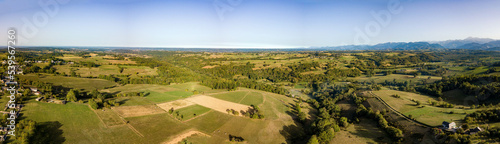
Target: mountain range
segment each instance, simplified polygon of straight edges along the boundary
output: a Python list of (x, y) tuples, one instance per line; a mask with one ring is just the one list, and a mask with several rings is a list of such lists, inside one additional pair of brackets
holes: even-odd
[(313, 49), (330, 50), (415, 50), (438, 49), (459, 49), (482, 50), (491, 50), (496, 51), (500, 50), (500, 40), (496, 40), (488, 38), (480, 38), (470, 37), (465, 39), (459, 40), (433, 41), (411, 42), (394, 42), (382, 43), (374, 45), (352, 45), (329, 47), (312, 47)]

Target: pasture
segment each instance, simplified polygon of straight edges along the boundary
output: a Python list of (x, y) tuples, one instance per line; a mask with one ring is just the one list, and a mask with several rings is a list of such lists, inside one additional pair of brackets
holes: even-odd
[[(62, 143), (60, 142), (69, 143), (138, 143), (141, 141), (139, 136), (138, 136), (125, 125), (120, 125), (112, 127), (108, 127), (100, 121), (98, 116), (86, 104), (70, 103), (65, 105), (39, 102), (32, 100), (30, 100), (23, 109), (23, 114), (20, 119), (28, 119), (36, 121), (45, 131), (49, 141), (44, 143)], [(111, 124), (114, 122), (106, 123), (107, 119), (104, 123)], [(128, 139), (123, 139), (125, 137)]]
[(117, 60), (111, 59), (114, 57), (106, 56), (99, 56), (96, 54), (92, 54), (92, 53), (89, 55), (90, 57), (85, 58), (78, 56), (70, 54), (65, 54), (61, 57), (56, 57), (66, 61), (81, 62), (93, 62), (97, 64), (136, 64), (135, 61), (127, 60), (129, 59), (121, 60)]
[(56, 86), (62, 86), (64, 87), (77, 89), (85, 91), (90, 91), (94, 89), (103, 89), (115, 86), (118, 84), (116, 83), (111, 81), (100, 79), (81, 78), (73, 77), (57, 76), (49, 74), (39, 74), (39, 77), (35, 74), (27, 74), (25, 75), (19, 75), (20, 80), (21, 79), (27, 79), (35, 81), (40, 81), (44, 82), (51, 83)]
[(387, 136), (383, 130), (378, 127), (376, 122), (371, 119), (364, 118), (360, 118), (360, 123), (351, 125), (344, 130), (338, 131), (340, 132), (335, 133), (335, 137), (332, 141), (331, 143), (346, 143), (344, 144), (351, 143), (390, 143), (392, 142), (391, 138)]
[(112, 107), (112, 111), (113, 110), (119, 115), (122, 117), (136, 117), (140, 116), (158, 114), (167, 112), (162, 109), (161, 108), (154, 105), (138, 105), (136, 106), (126, 106)]
[(114, 126), (121, 125), (125, 124), (123, 120), (122, 120), (118, 114), (111, 109), (101, 109), (103, 110), (97, 109), (99, 110), (93, 110), (106, 126), (110, 127)]
[[(378, 96), (382, 99), (388, 104), (395, 109), (407, 116), (411, 115), (414, 118), (418, 121), (425, 123), (432, 126), (436, 126), (440, 125), (444, 121), (453, 121), (458, 123), (462, 123), (461, 121), (465, 117), (466, 113), (470, 113), (476, 110), (466, 109), (460, 109), (461, 105), (456, 105), (455, 108), (443, 108), (430, 105), (427, 101), (430, 99), (433, 101), (438, 101), (433, 97), (407, 92), (398, 91), (392, 90), (381, 90), (379, 91), (373, 91), (374, 94)], [(415, 102), (411, 101), (412, 99), (420, 101), (422, 104), (418, 107)], [(399, 94), (400, 98), (393, 97), (394, 94)]]
[[(156, 69), (151, 69), (150, 67), (142, 66), (130, 66), (108, 65), (101, 65), (97, 67), (72, 67), (69, 65), (57, 65), (53, 66), (56, 70), (56, 72), (68, 74), (68, 76), (71, 72), (71, 70), (74, 70), (77, 75), (79, 74), (83, 77), (97, 77), (100, 75), (131, 75), (131, 77), (135, 77), (137, 78), (141, 76), (153, 75), (157, 75)], [(122, 67), (124, 72), (120, 72), (120, 67)]]
[(345, 79), (348, 80), (364, 82), (369, 82), (373, 80), (374, 81), (377, 83), (382, 83), (386, 81), (392, 82), (394, 79), (398, 82), (410, 81), (410, 80), (414, 83), (419, 82), (420, 84), (422, 80), (427, 80), (427, 83), (431, 83), (438, 80), (441, 80), (442, 77), (433, 76), (419, 76), (416, 78), (412, 75), (393, 74), (386, 76), (385, 76), (381, 74), (377, 74), (371, 77), (368, 77), (365, 75), (360, 76), (356, 77), (349, 77)]
[(232, 109), (239, 112), (241, 111), (245, 111), (249, 109), (249, 106), (231, 102), (222, 100), (215, 98), (207, 96), (201, 95), (197, 95), (199, 96), (195, 96), (185, 99), (185, 100), (202, 106), (207, 107), (212, 109), (223, 113), (227, 113), (226, 110), (228, 109)]
[[(287, 142), (286, 137), (302, 133), (302, 129), (296, 125), (291, 116), (286, 112), (290, 110), (287, 106), (294, 100), (285, 96), (262, 91), (240, 88), (236, 91), (214, 90), (196, 83), (185, 83), (166, 86), (160, 85), (149, 85), (143, 84), (119, 86), (107, 89), (100, 89), (100, 91), (112, 94), (143, 91), (147, 91), (151, 94), (144, 97), (123, 97), (113, 98), (121, 106), (95, 110), (91, 110), (87, 104), (71, 103), (64, 105), (43, 103), (30, 100), (26, 107), (24, 118), (34, 120), (38, 122), (46, 122), (57, 121), (62, 125), (60, 129), (62, 140), (66, 143), (159, 143), (177, 141), (175, 138), (191, 131), (197, 131), (207, 134), (208, 136), (195, 135), (184, 137), (189, 140), (204, 140), (208, 143), (222, 143), (227, 142), (227, 134), (237, 135), (245, 138), (248, 143), (280, 143)], [(225, 109), (246, 110), (253, 104), (259, 106), (266, 119), (252, 119), (227, 113)], [(177, 121), (174, 114), (168, 114), (168, 109), (173, 108), (184, 117)], [(212, 96), (194, 95), (195, 90), (200, 93), (213, 94)], [(55, 76), (43, 75), (39, 79)], [(218, 95), (220, 99), (214, 97)]]
[(188, 120), (195, 117), (199, 116), (211, 110), (210, 109), (210, 108), (205, 107), (198, 105), (192, 105), (190, 106), (175, 110), (175, 111), (174, 115), (178, 110), (180, 116), (182, 116), (181, 120), (183, 121)]
[(145, 105), (149, 105), (154, 103), (143, 97), (137, 97), (133, 96), (135, 97), (122, 97), (112, 98), (116, 101), (114, 102), (120, 103), (120, 106), (130, 106)]
[(245, 90), (241, 90), (239, 91), (227, 92), (209, 95), (210, 96), (219, 99), (231, 102), (242, 104), (250, 106), (251, 105), (259, 105), (263, 103), (263, 95), (260, 93), (252, 91)]

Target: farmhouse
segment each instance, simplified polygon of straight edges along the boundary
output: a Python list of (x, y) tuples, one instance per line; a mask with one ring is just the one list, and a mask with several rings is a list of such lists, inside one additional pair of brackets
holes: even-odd
[(443, 121), (443, 123), (442, 124), (444, 129), (449, 129), (450, 130), (458, 128), (456, 127), (456, 123), (454, 122), (448, 123), (450, 122)]
[(37, 91), (32, 94), (36, 95), (41, 95), (42, 93), (38, 91)]
[(39, 101), (43, 99), (45, 97), (39, 97), (34, 100)]
[(468, 131), (468, 134), (472, 135), (477, 133), (481, 131), (484, 131), (479, 127), (475, 127), (477, 128), (471, 129)]
[(37, 92), (37, 88), (35, 87), (30, 87), (30, 90), (33, 92)]

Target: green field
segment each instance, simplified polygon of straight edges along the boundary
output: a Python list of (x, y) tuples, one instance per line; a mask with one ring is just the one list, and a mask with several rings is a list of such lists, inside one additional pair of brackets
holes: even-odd
[(373, 80), (377, 83), (382, 83), (386, 81), (392, 82), (395, 78), (397, 82), (402, 82), (411, 80), (413, 82), (420, 82), (425, 79), (429, 79), (427, 78), (431, 77), (431, 79), (427, 80), (427, 83), (430, 83), (441, 79), (443, 77), (429, 76), (419, 76), (416, 78), (412, 75), (393, 74), (386, 76), (385, 76), (381, 74), (377, 74), (374, 76), (370, 77), (366, 77), (366, 75), (361, 76), (353, 78), (352, 77), (348, 77), (347, 80), (350, 80), (364, 82), (369, 82)]
[[(441, 125), (442, 121), (452, 121), (462, 123), (461, 121), (465, 117), (466, 113), (471, 113), (475, 111), (470, 109), (459, 109), (460, 105), (456, 105), (455, 108), (446, 108), (436, 107), (431, 105), (426, 102), (430, 99), (433, 101), (437, 101), (437, 99), (429, 96), (406, 92), (391, 90), (381, 90), (379, 91), (373, 91), (373, 93), (381, 98), (392, 107), (407, 116), (412, 115), (416, 120), (430, 125), (435, 126)], [(412, 102), (411, 99), (417, 100), (421, 102), (424, 107), (416, 106), (415, 102)], [(398, 94), (402, 98), (396, 98), (391, 95)], [(454, 114), (450, 114), (451, 111)]]
[(134, 63), (136, 62), (125, 59), (127, 60), (112, 60), (113, 57), (107, 56), (99, 56), (96, 54), (91, 53), (88, 58), (82, 58), (82, 57), (70, 54), (64, 54), (63, 57), (56, 57), (66, 61), (81, 62), (93, 62), (97, 64), (136, 64)]
[(169, 91), (180, 90), (178, 89), (163, 85), (151, 84), (126, 84), (128, 85), (114, 87), (112, 88), (99, 90), (102, 92), (110, 93), (114, 94), (132, 92), (152, 91), (163, 93)]
[(246, 91), (236, 91), (232, 92), (229, 92), (220, 94), (210, 95), (213, 97), (224, 100), (236, 103), (238, 103), (250, 92)]
[(335, 134), (335, 138), (333, 139), (331, 143), (333, 144), (338, 143), (342, 143), (346, 144), (351, 143), (391, 143), (391, 138), (385, 135), (385, 132), (376, 125), (378, 124), (371, 119), (361, 118), (359, 124), (353, 124), (344, 130), (342, 130), (339, 132)]
[(110, 87), (112, 87), (118, 85), (114, 82), (106, 80), (100, 79), (80, 78), (74, 77), (56, 76), (48, 74), (40, 74), (40, 76), (38, 76), (34, 74), (27, 74), (25, 75), (19, 75), (20, 79), (29, 79), (35, 81), (40, 81), (50, 83), (57, 86), (61, 86), (69, 88), (73, 88), (86, 91), (90, 91), (96, 89), (104, 89)]
[(478, 67), (472, 70), (468, 70), (468, 67), (464, 66), (459, 66), (455, 67), (448, 67), (450, 72), (448, 75), (453, 75), (458, 74), (465, 75), (478, 74), (482, 74), (488, 70), (488, 67), (482, 66), (483, 67)]
[(123, 120), (119, 117), (120, 116), (113, 111), (114, 110), (108, 109), (104, 109), (100, 110), (94, 110), (94, 111), (98, 116), (104, 123), (105, 125), (109, 127), (109, 126), (113, 126), (125, 124)]
[[(180, 120), (188, 120), (192, 118), (203, 114), (211, 110), (209, 109), (211, 108), (207, 108), (199, 105), (194, 105), (190, 106), (176, 110), (176, 111), (180, 112), (178, 113), (184, 117)], [(175, 113), (174, 114), (175, 116)]]
[[(146, 115), (142, 116), (124, 118), (125, 122), (120, 117), (114, 110), (108, 109), (91, 110), (87, 104), (71, 103), (64, 105), (37, 102), (33, 100), (28, 101), (23, 118), (35, 120), (40, 123), (47, 122), (55, 122), (60, 125), (60, 130), (53, 133), (60, 138), (54, 138), (54, 141), (62, 141), (68, 143), (160, 143), (168, 141), (187, 131), (194, 130), (200, 131), (209, 135), (209, 136), (188, 137), (189, 140), (206, 140), (210, 143), (223, 143), (227, 141), (227, 137), (224, 133), (240, 136), (245, 138), (248, 143), (282, 143), (286, 141), (284, 133), (298, 134), (303, 132), (300, 128), (296, 127), (292, 118), (287, 112), (290, 109), (285, 105), (294, 101), (288, 97), (271, 93), (243, 88), (238, 88), (241, 90), (230, 92), (225, 91), (219, 92), (225, 96), (243, 95), (238, 100), (239, 103), (248, 105), (255, 104), (260, 106), (263, 113), (266, 117), (265, 119), (252, 119), (245, 117), (235, 116), (215, 111), (199, 105), (193, 105), (176, 110), (184, 117), (179, 121), (174, 116), (167, 113)], [(194, 93), (180, 89), (196, 90), (214, 92), (209, 89), (196, 83), (187, 83), (168, 86), (156, 85), (128, 85), (102, 90), (110, 93), (134, 91), (129, 89), (136, 88), (151, 92), (150, 96), (142, 97), (119, 97), (114, 99), (123, 106), (153, 105), (157, 102), (168, 100), (168, 98), (162, 98), (166, 95), (182, 98), (191, 96)], [(283, 131), (284, 127), (293, 127), (293, 129), (287, 128)]]
[(192, 92), (180, 91), (171, 91), (162, 93), (153, 91), (151, 91), (150, 94), (145, 97), (147, 99), (155, 103), (161, 103), (175, 100), (183, 98), (186, 98), (194, 94)]
[(171, 101), (179, 99), (183, 98), (179, 96), (169, 95), (164, 93), (168, 93), (167, 92), (163, 93), (155, 92), (156, 91), (151, 91), (148, 93), (150, 94), (145, 97), (145, 98), (150, 101), (152, 102), (159, 103)]
[(198, 83), (187, 83), (185, 84), (166, 85), (144, 84), (130, 84), (122, 86), (118, 86), (113, 88), (101, 90), (101, 92), (104, 92), (113, 94), (133, 92), (149, 92), (149, 94), (142, 98), (142, 97), (137, 99), (142, 99), (151, 103), (161, 103), (175, 100), (179, 99), (186, 98), (196, 93), (192, 92), (195, 90), (199, 93), (208, 93), (222, 91), (220, 90), (212, 90), (204, 86), (198, 85)]
[(189, 82), (185, 83), (177, 84), (172, 84), (168, 86), (172, 88), (177, 88), (177, 89), (186, 91), (192, 91), (190, 92), (196, 91), (201, 94), (205, 94), (221, 92), (227, 91), (228, 90), (218, 89), (213, 89), (206, 86), (201, 85), (197, 82)]
[(164, 112), (164, 114), (149, 115), (145, 116), (125, 118), (136, 130), (145, 136), (140, 143), (158, 143), (165, 142), (169, 137), (174, 136), (185, 130), (191, 129), (189, 125), (182, 123), (176, 120), (168, 114)]
[(263, 97), (261, 93), (255, 92), (250, 92), (250, 93), (246, 95), (246, 97), (239, 101), (239, 103), (247, 105), (259, 105), (263, 103)]
[[(72, 69), (76, 72), (77, 75), (81, 75), (82, 77), (86, 77), (90, 76), (93, 77), (97, 77), (100, 75), (131, 75), (131, 77), (133, 77), (137, 78), (141, 76), (152, 75), (157, 75), (157, 73), (155, 69), (151, 69), (150, 67), (142, 66), (129, 66), (107, 65), (101, 65), (97, 67), (87, 68), (89, 67), (70, 67), (70, 65), (55, 65), (54, 68), (56, 68), (56, 72), (63, 73), (69, 75)], [(125, 69), (120, 74), (119, 67), (123, 67)]]
[(23, 114), (22, 119), (27, 119), (34, 120), (38, 123), (46, 126), (47, 135), (51, 141), (45, 143), (58, 143), (62, 142), (67, 143), (136, 143), (140, 142), (140, 137), (138, 136), (126, 126), (107, 127), (102, 123), (94, 112), (85, 104), (69, 103), (65, 105), (37, 102), (32, 99), (23, 110)]
[(135, 96), (133, 97), (122, 97), (114, 98), (115, 101), (121, 104), (119, 105), (121, 106), (128, 106), (145, 105), (150, 105), (154, 103), (143, 97), (139, 97)]
[(250, 91), (247, 89), (243, 89), (243, 90), (231, 92), (222, 93), (218, 94), (210, 95), (211, 96), (220, 99), (236, 103), (238, 103), (250, 106), (251, 105), (259, 105), (263, 103), (263, 96), (262, 94), (258, 92)]

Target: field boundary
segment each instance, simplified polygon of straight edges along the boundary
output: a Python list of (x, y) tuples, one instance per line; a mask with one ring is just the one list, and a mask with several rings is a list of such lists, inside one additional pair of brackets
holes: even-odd
[(131, 125), (127, 123), (126, 125), (135, 133), (139, 136), (142, 137), (143, 137), (145, 136), (141, 133)]
[(126, 125), (135, 133), (139, 136), (142, 137), (143, 137), (145, 136), (141, 133), (126, 121), (123, 117), (119, 116), (120, 118), (125, 124)]
[(94, 113), (94, 115), (95, 113), (101, 122), (105, 127), (106, 128), (108, 128), (107, 124), (105, 123), (99, 115), (100, 114), (96, 114), (98, 113), (93, 109), (89, 106), (91, 105), (87, 105)]

